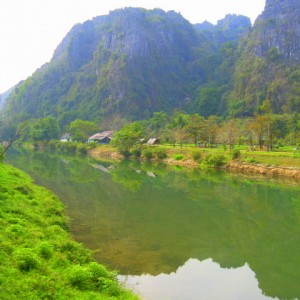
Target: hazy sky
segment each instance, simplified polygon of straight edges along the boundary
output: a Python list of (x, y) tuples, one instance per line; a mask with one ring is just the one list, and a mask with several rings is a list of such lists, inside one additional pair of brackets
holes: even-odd
[(83, 22), (96, 16), (103, 15), (116, 8), (129, 7), (161, 8), (166, 11), (171, 10), (175, 10), (192, 23), (200, 23), (206, 20), (214, 24), (228, 13), (232, 13), (244, 15), (250, 17), (253, 23), (264, 7), (265, 0), (139, 0), (36, 0), (0, 0), (0, 93), (5, 91), (20, 81), (27, 78), (39, 67), (50, 60), (56, 47), (74, 24)]

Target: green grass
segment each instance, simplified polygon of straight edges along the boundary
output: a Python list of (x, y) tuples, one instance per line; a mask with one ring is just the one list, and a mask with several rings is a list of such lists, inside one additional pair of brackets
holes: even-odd
[(34, 184), (29, 176), (18, 170), (8, 165), (0, 164), (0, 292), (0, 300), (30, 299), (138, 299), (135, 295), (121, 287), (116, 279), (116, 273), (108, 270), (103, 266), (94, 261), (91, 252), (71, 239), (68, 228), (63, 206), (57, 197), (47, 190)]

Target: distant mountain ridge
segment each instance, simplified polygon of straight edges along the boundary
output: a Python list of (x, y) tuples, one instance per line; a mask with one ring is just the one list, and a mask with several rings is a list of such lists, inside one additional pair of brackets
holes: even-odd
[(273, 113), (286, 113), (300, 111), (300, 0), (266, 0), (265, 9), (252, 26), (249, 18), (243, 16), (229, 15), (215, 25), (205, 22), (201, 24), (192, 25), (179, 14), (173, 11), (165, 12), (159, 9), (128, 8), (116, 10), (105, 16), (100, 16), (73, 27), (54, 52), (52, 60), (34, 73), (34, 75), (18, 85), (9, 98), (3, 112), (11, 116), (14, 124), (31, 117), (55, 116), (62, 128), (75, 119), (80, 118), (115, 127), (126, 121), (148, 118), (156, 111), (171, 113), (175, 110), (181, 110), (206, 116), (213, 114), (227, 116), (247, 116), (259, 112), (261, 104), (266, 100), (270, 101)]
[[(224, 59), (220, 53), (220, 49), (225, 42), (232, 41), (236, 44), (242, 33), (247, 31), (250, 25), (249, 18), (238, 16), (226, 16), (225, 21), (218, 23), (218, 29), (223, 35), (221, 40), (214, 36), (210, 39), (208, 31), (204, 31), (191, 24), (179, 14), (173, 11), (165, 12), (159, 9), (149, 10), (138, 8), (126, 8), (113, 11), (108, 15), (97, 17), (82, 24), (75, 25), (55, 50), (52, 60), (35, 72), (33, 76), (29, 78), (17, 87), (12, 95), (6, 108), (6, 113), (12, 114), (16, 122), (32, 117), (38, 117), (50, 115), (57, 117), (62, 128), (76, 118), (93, 120), (99, 123), (108, 122), (116, 125), (123, 120), (132, 120), (150, 117), (153, 112), (158, 111), (171, 112), (175, 109), (189, 109), (193, 110), (195, 93), (200, 87), (214, 82), (214, 74)], [(237, 31), (230, 23), (240, 24)], [(226, 39), (226, 33), (230, 32), (230, 38)], [(214, 32), (215, 26), (210, 29)]]

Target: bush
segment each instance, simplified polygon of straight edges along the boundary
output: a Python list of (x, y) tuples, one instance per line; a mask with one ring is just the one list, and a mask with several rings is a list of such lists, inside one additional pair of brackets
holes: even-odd
[(143, 159), (144, 158), (148, 160), (151, 160), (154, 156), (152, 150), (150, 149), (144, 149), (142, 152)]
[(74, 143), (70, 142), (65, 142), (67, 143), (64, 143), (66, 147), (63, 149), (65, 149), (67, 153), (76, 153), (77, 147), (78, 146)]
[(195, 161), (199, 161), (201, 158), (201, 152), (199, 151), (194, 151), (192, 154), (193, 160)]
[(73, 287), (76, 287), (81, 290), (86, 290), (90, 288), (90, 283), (91, 275), (87, 268), (83, 267), (79, 265), (76, 265), (69, 270), (68, 275), (68, 279), (70, 283)]
[(131, 150), (131, 154), (136, 158), (140, 158), (142, 154), (142, 149), (140, 147), (136, 147)]
[(88, 150), (86, 145), (82, 144), (79, 144), (77, 147), (77, 151), (78, 153), (83, 155), (87, 154)]
[(41, 243), (38, 247), (39, 254), (42, 258), (46, 259), (50, 259), (52, 257), (53, 253), (53, 249), (52, 244), (51, 246), (48, 242), (45, 242)]
[(205, 157), (205, 161), (209, 166), (214, 167), (220, 167), (226, 164), (226, 157), (223, 155), (219, 154), (211, 155), (210, 154)]
[(240, 150), (236, 149), (232, 151), (232, 159), (239, 159), (241, 157), (241, 153)]
[(167, 157), (167, 153), (166, 149), (160, 148), (156, 148), (158, 149), (155, 149), (154, 153), (158, 159), (163, 159)]
[(33, 269), (37, 269), (39, 265), (39, 261), (34, 252), (30, 249), (24, 248), (25, 249), (20, 249), (16, 254), (17, 265), (18, 265), (19, 270), (26, 272), (27, 272)]
[(95, 142), (91, 142), (87, 144), (87, 148), (90, 149), (94, 149), (99, 145)]
[(129, 158), (131, 155), (130, 151), (127, 149), (123, 149), (125, 150), (120, 150), (121, 156), (122, 154), (124, 158)]
[(90, 255), (89, 250), (84, 248), (82, 245), (77, 243), (73, 241), (69, 241), (61, 245), (61, 249), (60, 249), (63, 254), (65, 254), (69, 261), (77, 264), (81, 264), (90, 262)]
[(91, 274), (91, 279), (93, 280), (97, 280), (101, 277), (106, 278), (113, 278), (113, 276), (112, 276), (114, 273), (108, 271), (105, 266), (99, 264), (95, 262), (91, 262), (88, 266), (88, 268)]
[(247, 163), (253, 163), (257, 162), (255, 158), (251, 157), (248, 157), (243, 160)]
[(174, 154), (173, 157), (175, 160), (181, 160), (185, 157), (181, 154)]

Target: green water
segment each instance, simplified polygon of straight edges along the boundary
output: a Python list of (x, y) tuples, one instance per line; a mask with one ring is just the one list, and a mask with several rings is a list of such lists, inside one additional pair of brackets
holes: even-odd
[(9, 162), (29, 173), (38, 183), (49, 188), (59, 195), (67, 208), (67, 212), (71, 219), (71, 229), (75, 239), (83, 243), (95, 252), (96, 259), (112, 268), (119, 270), (121, 281), (125, 281), (128, 287), (134, 288), (144, 299), (158, 300), (197, 299), (300, 299), (300, 187), (298, 183), (287, 183), (275, 180), (253, 179), (221, 172), (182, 169), (177, 167), (160, 164), (141, 164), (137, 162), (107, 163), (94, 161), (88, 158), (66, 157), (37, 152), (18, 151), (8, 154)]

